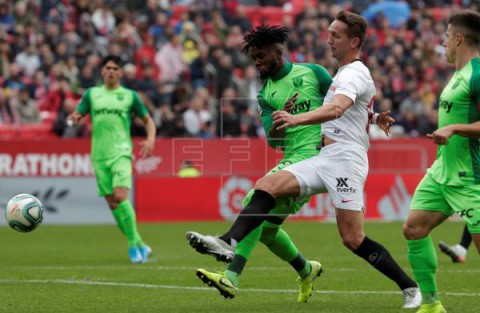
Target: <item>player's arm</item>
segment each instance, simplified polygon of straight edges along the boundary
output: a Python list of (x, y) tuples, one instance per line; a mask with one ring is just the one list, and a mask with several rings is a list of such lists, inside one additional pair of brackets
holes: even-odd
[(285, 111), (275, 111), (273, 114), (273, 123), (278, 126), (279, 129), (283, 129), (287, 127), (294, 127), (298, 125), (305, 125), (318, 124), (340, 118), (347, 109), (353, 104), (353, 100), (342, 94), (337, 94), (331, 103), (326, 104), (312, 111), (296, 115), (292, 115)]
[(156, 134), (156, 127), (154, 122), (149, 113), (143, 117), (143, 123), (144, 121), (145, 128), (147, 135), (147, 139), (139, 144), (142, 146), (142, 147), (140, 151), (140, 155), (144, 158), (148, 158), (148, 157), (152, 156), (154, 150)]
[(136, 92), (132, 91), (133, 93), (133, 106), (132, 104), (134, 114), (141, 117), (144, 123), (145, 131), (146, 129), (147, 136), (146, 140), (140, 142), (141, 149), (140, 150), (140, 155), (143, 159), (152, 156), (154, 150), (156, 134), (156, 127), (154, 122), (140, 97)]
[(91, 105), (90, 96), (90, 89), (87, 89), (87, 90), (81, 99), (75, 110), (67, 117), (67, 124), (70, 125), (77, 125), (81, 120), (84, 116), (90, 112)]
[[(270, 138), (281, 139), (285, 138), (285, 129), (278, 129), (278, 125), (273, 124), (270, 128), (269, 134)], [(294, 107), (295, 103), (298, 98), (299, 94), (295, 92), (295, 95), (290, 98), (285, 102), (283, 110), (289, 113), (291, 113)]]
[(448, 139), (454, 135), (458, 135), (472, 139), (480, 139), (480, 121), (475, 123), (467, 124), (451, 124), (444, 127), (438, 129), (431, 134), (427, 134), (428, 138), (432, 139), (435, 144), (444, 145), (448, 144)]
[(272, 116), (273, 110), (260, 94), (258, 97), (258, 107), (262, 124), (265, 132), (267, 136), (267, 142), (272, 148), (276, 148), (284, 145), (284, 140), (283, 142), (284, 135), (284, 131), (276, 131), (273, 122)]
[[(448, 139), (453, 135), (458, 135), (472, 139), (480, 139), (480, 121), (479, 121), (468, 124), (451, 124), (438, 129), (431, 134), (427, 134), (427, 137), (431, 138), (433, 142), (440, 145), (444, 145), (448, 144)], [(471, 78), (471, 99), (474, 104), (477, 104), (476, 107), (479, 108), (480, 100), (480, 73), (475, 72)]]

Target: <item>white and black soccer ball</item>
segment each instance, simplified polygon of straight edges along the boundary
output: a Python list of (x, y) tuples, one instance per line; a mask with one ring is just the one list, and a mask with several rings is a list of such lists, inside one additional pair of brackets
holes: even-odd
[(11, 198), (7, 205), (5, 212), (6, 221), (10, 227), (17, 231), (22, 232), (29, 232), (33, 230), (42, 222), (43, 218), (43, 207), (41, 202), (35, 197), (29, 194), (20, 194)]

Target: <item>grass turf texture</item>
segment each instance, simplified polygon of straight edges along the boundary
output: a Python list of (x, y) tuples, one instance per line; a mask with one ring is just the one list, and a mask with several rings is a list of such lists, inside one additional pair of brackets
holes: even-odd
[[(1, 248), (0, 259), (0, 312), (230, 312), (349, 312), (415, 312), (415, 310), (401, 310), (402, 297), (395, 284), (380, 275), (364, 261), (344, 248), (339, 238), (335, 224), (312, 222), (287, 222), (285, 228), (307, 258), (320, 261), (326, 270), (316, 282), (313, 296), (307, 304), (296, 304), (297, 291), (296, 274), (288, 265), (276, 258), (261, 243), (254, 252), (241, 279), (241, 286), (236, 299), (224, 300), (215, 289), (206, 287), (195, 275), (195, 269), (222, 270), (226, 267), (212, 258), (195, 253), (186, 243), (185, 232), (191, 230), (207, 233), (220, 234), (229, 227), (230, 223), (185, 223), (141, 224), (140, 230), (145, 240), (153, 249), (154, 253), (149, 263), (138, 265), (129, 264), (126, 243), (115, 226), (52, 226), (42, 225), (32, 233), (18, 233), (7, 227), (0, 227)], [(453, 264), (447, 256), (438, 253), (439, 264), (438, 281), (444, 305), (449, 312), (478, 312), (477, 306), (480, 293), (480, 270), (478, 266), (479, 256), (472, 245), (466, 264)], [(406, 255), (406, 246), (401, 233), (401, 223), (367, 223), (365, 228), (370, 237), (379, 241), (387, 247), (402, 267), (410, 273)], [(433, 232), (435, 245), (439, 239), (455, 244), (461, 234), (463, 223), (446, 222)]]

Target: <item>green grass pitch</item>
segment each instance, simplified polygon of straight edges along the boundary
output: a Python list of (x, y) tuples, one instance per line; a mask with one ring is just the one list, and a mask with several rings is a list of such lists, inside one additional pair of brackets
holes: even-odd
[[(341, 243), (335, 224), (315, 222), (287, 222), (284, 227), (307, 258), (320, 261), (324, 267), (324, 273), (316, 282), (313, 296), (307, 304), (296, 304), (297, 289), (296, 274), (287, 264), (274, 257), (262, 244), (254, 252), (242, 277), (240, 289), (234, 300), (224, 300), (215, 289), (203, 285), (195, 275), (195, 269), (223, 270), (225, 265), (207, 256), (197, 254), (185, 242), (185, 232), (191, 230), (218, 235), (226, 230), (230, 223), (180, 223), (140, 224), (140, 231), (155, 253), (148, 264), (129, 265), (126, 242), (115, 226), (41, 226), (31, 233), (18, 233), (5, 226), (0, 228), (0, 312), (158, 312), (326, 312), (331, 313), (350, 312), (383, 313), (416, 311), (400, 309), (403, 298), (395, 285), (345, 248)], [(443, 302), (448, 312), (479, 312), (480, 281), (479, 256), (472, 245), (466, 264), (453, 264), (448, 257), (439, 253), (438, 282)], [(406, 247), (401, 232), (401, 223), (367, 223), (365, 229), (368, 235), (385, 245), (400, 264), (410, 273), (406, 256)], [(448, 221), (433, 232), (434, 241), (457, 242), (464, 224)]]

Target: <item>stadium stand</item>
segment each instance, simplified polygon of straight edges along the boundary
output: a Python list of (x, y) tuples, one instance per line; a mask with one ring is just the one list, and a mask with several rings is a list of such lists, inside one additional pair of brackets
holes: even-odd
[[(142, 96), (156, 123), (159, 136), (167, 137), (176, 136), (210, 138), (219, 136), (223, 127), (239, 129), (230, 136), (236, 137), (263, 136), (254, 100), (261, 83), (252, 72), (249, 61), (240, 51), (243, 32), (261, 23), (282, 24), (291, 28), (291, 39), (288, 45), (290, 61), (320, 63), (334, 74), (337, 65), (330, 56), (327, 43), (329, 22), (338, 10), (345, 9), (361, 12), (368, 7), (370, 1), (355, 1), (277, 0), (264, 1), (248, 0), (221, 1), (175, 0), (114, 1), (58, 0), (0, 0), (0, 138), (36, 138), (42, 136), (82, 137), (90, 134), (88, 120), (78, 128), (69, 130), (64, 120), (86, 89), (100, 83), (99, 62), (106, 54), (118, 54), (126, 64), (123, 84), (138, 91)], [(392, 27), (387, 17), (380, 12), (370, 21), (369, 40), (365, 43), (363, 59), (371, 69), (378, 88), (376, 109), (390, 109), (398, 122), (394, 136), (423, 136), (435, 122), (437, 93), (444, 85), (452, 69), (444, 60), (442, 44), (446, 27), (444, 18), (454, 11), (466, 7), (478, 10), (476, 2), (431, 0), (421, 2), (409, 1), (410, 15), (397, 28)], [(28, 90), (29, 99), (23, 102), (35, 101), (40, 121), (22, 119), (19, 98), (23, 90)], [(228, 121), (237, 125), (223, 125), (221, 96), (227, 94), (242, 99), (233, 101), (234, 109)], [(209, 120), (201, 119), (197, 133), (189, 133), (182, 125), (182, 120), (201, 114), (205, 110), (209, 112)], [(135, 136), (144, 134), (141, 125), (133, 123), (132, 132)]]

